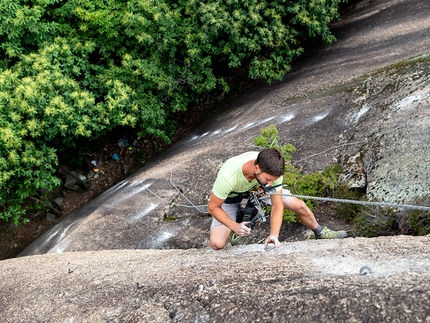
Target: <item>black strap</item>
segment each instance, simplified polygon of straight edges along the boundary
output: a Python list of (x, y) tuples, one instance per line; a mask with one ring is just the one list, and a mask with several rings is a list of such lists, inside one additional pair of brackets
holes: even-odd
[[(245, 192), (233, 192), (235, 191), (229, 193), (232, 194), (237, 194), (236, 196), (232, 197), (227, 197), (224, 202), (226, 204), (236, 204), (241, 202), (242, 200), (250, 197), (250, 193), (249, 191)], [(274, 186), (260, 186), (264, 193), (271, 193), (275, 192), (275, 189), (283, 184), (282, 183)]]
[(227, 197), (224, 202), (226, 204), (236, 204), (241, 202), (244, 198), (244, 197), (243, 193), (237, 193), (237, 195), (233, 197)]
[(275, 189), (280, 186), (283, 185), (282, 183), (274, 186), (261, 186), (264, 192), (267, 193), (272, 193), (276, 191)]
[(248, 200), (246, 206), (243, 208), (239, 208), (237, 213), (236, 216), (236, 222), (238, 223), (245, 222), (243, 221), (247, 222), (251, 220), (256, 216), (258, 212), (253, 202), (249, 199)]

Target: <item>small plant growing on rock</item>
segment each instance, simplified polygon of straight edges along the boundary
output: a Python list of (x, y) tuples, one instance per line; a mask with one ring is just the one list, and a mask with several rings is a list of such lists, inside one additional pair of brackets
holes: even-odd
[(280, 145), (280, 138), (278, 130), (275, 125), (272, 124), (266, 128), (262, 129), (259, 136), (254, 139), (254, 144), (261, 147), (265, 149), (270, 148), (274, 148), (281, 152), (284, 158), (287, 163), (291, 163), (292, 158), (292, 154), (297, 150), (292, 144), (288, 143), (284, 145)]
[[(416, 210), (391, 208), (375, 206), (366, 206), (353, 204), (342, 206), (344, 203), (340, 203), (336, 211), (345, 219), (351, 222), (354, 235), (367, 237), (388, 236), (401, 234), (402, 235), (414, 235), (421, 236), (430, 234), (430, 212)], [(429, 205), (430, 195), (416, 200), (415, 201), (417, 205)]]
[(356, 218), (352, 221), (353, 225), (352, 232), (357, 236), (367, 237), (388, 236), (395, 235), (399, 234), (399, 227), (398, 225), (399, 221), (398, 214), (396, 210), (392, 208), (386, 208), (375, 206), (367, 206), (365, 207), (361, 206), (361, 209), (358, 213)]
[[(363, 206), (359, 204), (349, 203), (336, 203), (335, 209), (337, 215), (341, 218), (346, 221), (351, 222), (360, 215), (363, 208)], [(333, 197), (339, 199), (352, 200), (356, 201), (361, 200), (361, 201), (366, 200), (366, 194), (358, 190), (350, 189), (345, 185), (338, 185), (333, 191)]]
[[(417, 210), (409, 213), (406, 217), (403, 215), (402, 219), (406, 218), (406, 223), (410, 234), (421, 236), (425, 235), (430, 234), (430, 212), (422, 211), (417, 211)], [(421, 198), (416, 200), (417, 204), (422, 205), (430, 205), (430, 196), (425, 196), (427, 197)], [(401, 232), (404, 234), (406, 233)]]

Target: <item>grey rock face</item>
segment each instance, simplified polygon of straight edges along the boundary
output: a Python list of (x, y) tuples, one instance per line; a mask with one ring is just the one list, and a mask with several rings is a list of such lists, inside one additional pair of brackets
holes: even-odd
[(80, 174), (76, 172), (72, 171), (71, 171), (69, 175), (67, 175), (64, 185), (67, 189), (73, 190), (76, 191), (80, 189), (79, 182), (79, 178)]
[[(374, 199), (397, 203), (411, 202), (417, 197), (422, 197), (430, 194), (430, 137), (430, 103), (429, 52), (420, 56), (391, 66), (368, 77), (362, 84), (362, 96), (359, 110), (352, 115), (355, 125), (349, 132), (356, 142), (363, 141), (355, 147), (349, 146), (345, 153), (354, 155), (359, 154), (362, 158), (360, 162), (366, 171), (368, 181), (367, 192), (369, 197)], [(358, 91), (358, 87), (353, 90)]]
[[(173, 250), (125, 250), (53, 254), (12, 259), (0, 262), (0, 309), (3, 323), (29, 322), (255, 322), (427, 322), (430, 316), (430, 266), (430, 237), (395, 236), (370, 239), (362, 238), (326, 241), (312, 240), (283, 244), (278, 251), (264, 251), (262, 245), (249, 245), (215, 252), (207, 249)], [(372, 269), (365, 276), (359, 271), (365, 266)]]

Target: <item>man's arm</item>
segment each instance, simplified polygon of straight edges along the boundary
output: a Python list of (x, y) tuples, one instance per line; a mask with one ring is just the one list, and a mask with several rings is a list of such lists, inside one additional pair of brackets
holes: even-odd
[(284, 208), (282, 200), (282, 196), (278, 195), (272, 195), (270, 196), (271, 200), (271, 215), (270, 226), (271, 224), (270, 234), (273, 235), (279, 236), (279, 234), (283, 219), (283, 212)]
[(249, 235), (251, 229), (245, 226), (246, 222), (238, 223), (230, 218), (227, 214), (221, 207), (224, 201), (213, 194), (212, 192), (210, 198), (208, 205), (208, 212), (217, 220), (225, 226), (232, 230), (241, 236)]
[(274, 243), (274, 247), (276, 250), (279, 246), (279, 242), (278, 238), (283, 219), (283, 212), (284, 208), (282, 200), (282, 196), (278, 195), (271, 195), (271, 206), (270, 229), (270, 233), (269, 237), (265, 240), (265, 249), (269, 243)]

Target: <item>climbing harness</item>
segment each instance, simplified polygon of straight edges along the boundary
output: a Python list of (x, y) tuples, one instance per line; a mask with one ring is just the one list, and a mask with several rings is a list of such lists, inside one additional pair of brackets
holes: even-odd
[[(257, 225), (266, 221), (270, 214), (266, 214), (264, 208), (266, 204), (262, 199), (267, 193), (271, 192), (275, 192), (275, 188), (281, 185), (259, 187), (255, 190), (249, 192), (249, 197), (245, 207), (244, 208), (240, 207), (237, 214), (236, 221), (237, 223), (248, 222), (246, 226), (252, 229)], [(230, 242), (234, 245), (243, 244), (244, 237), (240, 236), (233, 231), (232, 231), (230, 235)]]
[[(266, 221), (266, 214), (263, 208), (262, 202), (259, 199), (264, 196), (264, 195), (261, 190), (257, 189), (256, 191), (252, 191), (248, 200), (249, 205), (248, 210), (253, 205), (256, 211), (257, 212), (253, 212), (255, 216), (247, 218), (244, 218), (244, 221), (250, 220), (248, 224), (247, 222), (247, 226), (252, 229), (256, 224), (259, 224)], [(246, 212), (246, 207), (245, 210)]]
[[(282, 184), (274, 186), (261, 186), (256, 189), (249, 192), (248, 200), (244, 208), (240, 207), (237, 214), (236, 223), (249, 222), (245, 225), (252, 229), (256, 225), (266, 221), (267, 216), (263, 206), (267, 206), (265, 202), (261, 200), (267, 193), (271, 192), (275, 192), (275, 188)], [(240, 201), (236, 202), (239, 203)]]

